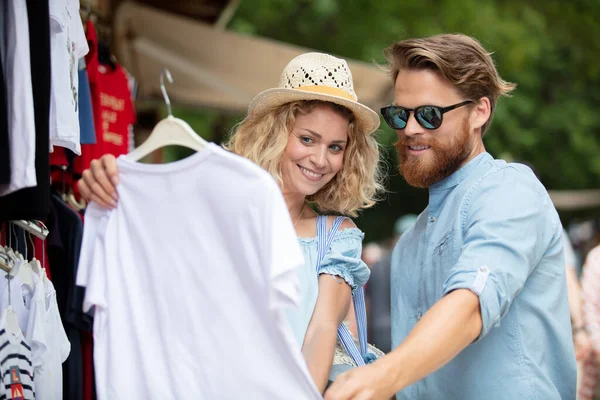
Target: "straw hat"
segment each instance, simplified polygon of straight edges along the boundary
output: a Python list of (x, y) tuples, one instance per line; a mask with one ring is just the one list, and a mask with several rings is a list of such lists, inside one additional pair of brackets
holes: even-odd
[(366, 106), (360, 104), (354, 90), (352, 75), (346, 61), (327, 54), (312, 52), (300, 55), (290, 61), (283, 71), (277, 88), (268, 89), (258, 94), (251, 102), (249, 106), (249, 113), (262, 113), (274, 107), (299, 100), (321, 100), (341, 105), (352, 111), (359, 125), (367, 135), (373, 132), (380, 126), (380, 119), (378, 114)]

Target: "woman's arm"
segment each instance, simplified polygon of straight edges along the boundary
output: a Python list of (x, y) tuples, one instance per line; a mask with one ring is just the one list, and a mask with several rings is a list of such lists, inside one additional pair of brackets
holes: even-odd
[(337, 330), (347, 314), (351, 298), (351, 287), (344, 281), (331, 275), (323, 274), (319, 276), (319, 291), (316, 305), (304, 339), (302, 352), (307, 363), (309, 371), (317, 387), (323, 393), (326, 387), (332, 365), (337, 337)]
[[(358, 338), (358, 331), (356, 319), (356, 315), (353, 302), (352, 300), (349, 305), (348, 313), (344, 319), (350, 332), (356, 338)], [(366, 298), (365, 301), (366, 303)]]
[[(328, 382), (333, 360), (337, 338), (337, 329), (344, 320), (351, 308), (351, 287), (340, 277), (327, 274), (320, 274), (318, 284), (318, 295), (316, 305), (305, 335), (302, 351), (310, 373), (318, 389), (323, 393)], [(349, 219), (345, 219), (339, 229), (357, 228), (355, 224)], [(328, 231), (334, 220), (330, 217), (327, 225)], [(360, 254), (359, 248), (356, 254)]]

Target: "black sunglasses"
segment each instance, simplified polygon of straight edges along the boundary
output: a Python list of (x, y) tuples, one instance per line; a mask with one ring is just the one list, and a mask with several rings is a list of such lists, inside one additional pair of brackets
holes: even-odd
[(443, 121), (443, 114), (473, 102), (470, 99), (447, 107), (443, 107), (427, 105), (421, 106), (414, 109), (391, 105), (386, 107), (381, 108), (381, 112), (387, 124), (393, 129), (397, 130), (404, 129), (406, 126), (410, 117), (410, 112), (414, 111), (415, 117), (420, 126), (429, 130), (434, 130), (439, 128)]

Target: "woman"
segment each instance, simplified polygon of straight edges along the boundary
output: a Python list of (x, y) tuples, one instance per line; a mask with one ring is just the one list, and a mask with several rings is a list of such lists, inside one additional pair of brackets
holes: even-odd
[(580, 384), (578, 388), (578, 400), (590, 400), (597, 397), (599, 389), (597, 384), (598, 380), (597, 371), (600, 364), (600, 250), (600, 244), (598, 244), (586, 255), (581, 282), (583, 321), (578, 324), (573, 323), (573, 335), (575, 339), (582, 331), (588, 336), (592, 348), (590, 357), (583, 360), (581, 371), (581, 375), (578, 380)]
[[(251, 102), (247, 116), (236, 128), (225, 148), (254, 162), (272, 174), (280, 186), (304, 254), (305, 266), (299, 273), (302, 295), (300, 307), (290, 312), (289, 320), (316, 385), (323, 392), (328, 381), (335, 349), (337, 328), (347, 315), (351, 302), (351, 291), (365, 284), (369, 276), (369, 269), (361, 260), (361, 246), (364, 235), (350, 219), (345, 219), (335, 237), (329, 253), (316, 269), (317, 248), (316, 231), (317, 214), (309, 203), (324, 214), (355, 216), (359, 210), (374, 205), (377, 193), (382, 189), (380, 181), (378, 144), (371, 134), (379, 127), (379, 117), (375, 112), (357, 102), (350, 71), (345, 61), (325, 54), (309, 53), (297, 57), (288, 64), (282, 73), (279, 87), (260, 92)], [(116, 206), (118, 177), (114, 156), (105, 155), (102, 159), (94, 161), (79, 182), (79, 189), (85, 199), (109, 207)], [(328, 219), (328, 230), (334, 219), (331, 215)]]

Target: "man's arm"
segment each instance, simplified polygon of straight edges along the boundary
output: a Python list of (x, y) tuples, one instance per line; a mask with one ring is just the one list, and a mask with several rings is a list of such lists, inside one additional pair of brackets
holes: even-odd
[[(441, 368), (451, 360), (480, 335), (482, 326), (479, 303), (479, 299), (471, 290), (459, 289), (448, 294), (436, 303), (422, 318), (404, 341), (392, 352), (369, 366), (353, 370), (336, 380), (333, 387), (326, 393), (325, 400), (357, 398), (374, 399), (389, 398), (395, 393)], [(352, 376), (355, 372), (364, 369), (356, 378)]]
[(437, 302), (419, 321), (405, 340), (383, 361), (395, 377), (394, 387), (392, 393), (400, 390), (434, 372), (451, 360), (479, 336), (482, 326), (478, 297), (469, 290), (461, 289), (450, 293)]

